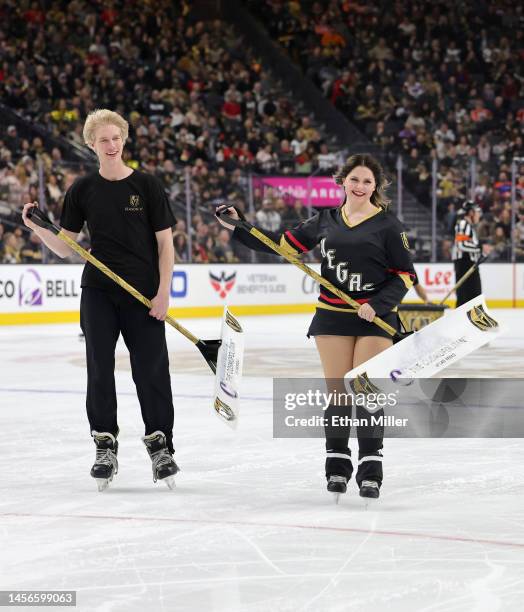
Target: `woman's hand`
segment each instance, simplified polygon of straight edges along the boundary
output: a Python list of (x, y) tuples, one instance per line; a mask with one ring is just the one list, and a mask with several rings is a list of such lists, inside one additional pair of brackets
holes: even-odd
[(362, 318), (367, 321), (371, 322), (376, 315), (376, 314), (375, 310), (367, 303), (363, 303), (360, 307), (357, 312), (358, 316)]
[[(227, 208), (227, 205), (221, 205), (216, 208), (216, 213), (220, 212), (225, 210), (225, 214), (231, 218), (239, 220), (240, 218), (237, 212), (233, 207)], [(219, 223), (227, 229), (234, 230), (234, 226), (226, 222), (227, 217), (222, 216), (218, 216), (218, 214), (215, 215)]]
[(27, 215), (31, 208), (38, 207), (38, 202), (34, 202), (25, 204), (22, 211), (22, 218), (25, 225), (29, 228), (34, 231), (38, 226), (33, 222), (29, 219)]

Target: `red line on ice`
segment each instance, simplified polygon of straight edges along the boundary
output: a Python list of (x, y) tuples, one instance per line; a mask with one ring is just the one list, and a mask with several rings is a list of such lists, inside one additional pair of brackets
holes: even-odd
[(253, 527), (275, 527), (297, 529), (304, 529), (339, 532), (369, 534), (398, 537), (406, 537), (444, 541), (494, 545), (518, 548), (524, 548), (524, 543), (486, 539), (470, 538), (461, 536), (443, 535), (401, 531), (381, 530), (371, 530), (356, 528), (336, 527), (317, 525), (254, 522), (246, 521), (236, 521), (204, 519), (187, 519), (163, 517), (108, 516), (104, 515), (46, 514), (16, 513), (0, 513), (0, 517), (25, 518), (45, 518), (62, 519), (66, 518), (79, 519), (113, 520), (128, 521), (186, 523), (197, 523)]

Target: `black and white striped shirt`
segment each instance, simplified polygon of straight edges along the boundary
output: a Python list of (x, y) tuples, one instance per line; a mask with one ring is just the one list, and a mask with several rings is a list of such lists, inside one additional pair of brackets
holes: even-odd
[(467, 219), (463, 218), (455, 224), (455, 232), (454, 243), (452, 249), (452, 260), (455, 261), (467, 256), (474, 263), (478, 260), (481, 254), (481, 248), (475, 228), (472, 225)]

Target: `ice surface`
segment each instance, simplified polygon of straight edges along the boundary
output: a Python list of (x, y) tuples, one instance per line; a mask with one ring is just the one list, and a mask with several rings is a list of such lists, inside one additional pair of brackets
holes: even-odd
[[(148, 610), (183, 611), (438, 611), (521, 610), (524, 591), (524, 498), (523, 441), (518, 439), (385, 440), (385, 478), (380, 501), (366, 511), (353, 481), (337, 507), (325, 489), (322, 440), (273, 440), (271, 410), (272, 376), (321, 377), (321, 372), (313, 341), (305, 338), (308, 316), (240, 317), (246, 332), (246, 351), (240, 424), (236, 433), (215, 418), (210, 401), (214, 379), (197, 350), (171, 328), (168, 332), (175, 400), (175, 442), (180, 472), (174, 492), (152, 481), (150, 462), (140, 438), (144, 431), (124, 345), (119, 344), (117, 366), (120, 429), (119, 472), (107, 491), (99, 494), (88, 472), (95, 454), (84, 412), (84, 349), (75, 326), (0, 327), (0, 589), (76, 589), (78, 610), (128, 612)], [(524, 310), (502, 310), (495, 313), (512, 331), (447, 374), (461, 376), (524, 376)], [(195, 335), (212, 339), (220, 332), (219, 318), (182, 321)]]

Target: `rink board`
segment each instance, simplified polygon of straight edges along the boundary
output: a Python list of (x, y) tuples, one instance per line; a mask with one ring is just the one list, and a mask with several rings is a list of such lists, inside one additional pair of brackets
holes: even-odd
[[(212, 264), (176, 265), (172, 278), (170, 312), (175, 318), (222, 316), (223, 305), (228, 305), (236, 316), (248, 315), (302, 313), (313, 312), (319, 289), (315, 281), (290, 264)], [(62, 323), (79, 321), (80, 282), (83, 265), (58, 264), (54, 265), (0, 265), (0, 324)], [(524, 264), (492, 264), (481, 267), (483, 290), (489, 308), (524, 307)], [(436, 302), (443, 298), (455, 283), (452, 264), (416, 264), (417, 273), (428, 294), (429, 299)], [(406, 301), (417, 301), (413, 288), (406, 296)]]

